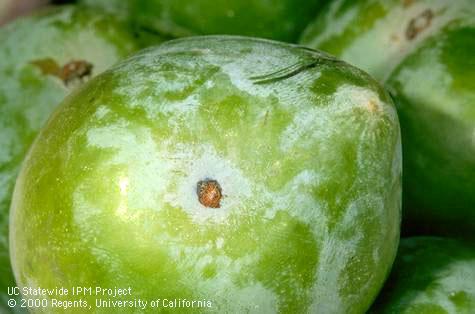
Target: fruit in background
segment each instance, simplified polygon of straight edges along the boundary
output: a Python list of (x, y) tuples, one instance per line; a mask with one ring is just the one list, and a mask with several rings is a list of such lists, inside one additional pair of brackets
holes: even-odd
[(291, 42), (296, 42), (302, 31), (315, 15), (325, 0), (279, 0), (275, 1), (263, 0), (157, 0), (113, 1), (106, 0), (100, 1), (82, 0), (88, 4), (108, 10), (119, 12), (128, 12), (138, 25), (174, 37), (198, 35), (227, 34), (260, 37)]
[(200, 309), (206, 312), (232, 313), (361, 312), (367, 310), (384, 282), (396, 253), (399, 235), (401, 191), (401, 161), (398, 119), (390, 98), (380, 86), (366, 74), (322, 53), (293, 45), (244, 37), (212, 36), (170, 41), (154, 49), (139, 53), (89, 82), (67, 99), (42, 131), (27, 158), (15, 189), (11, 220), (12, 257), (16, 277), (21, 287), (33, 282), (42, 287), (71, 286), (132, 287), (134, 298), (152, 300), (163, 297), (212, 301), (213, 308)]
[(366, 71), (381, 81), (385, 81), (395, 68), (425, 40), (430, 37), (440, 34), (447, 26), (456, 27), (474, 20), (475, 10), (475, 3), (471, 0), (448, 1), (444, 0), (336, 0), (329, 3), (319, 16), (307, 27), (301, 38), (300, 42), (306, 46), (326, 51)]
[(21, 18), (5, 26), (0, 29), (0, 163), (0, 306), (6, 302), (7, 286), (15, 286), (11, 273), (8, 252), (8, 214), (14, 183), (21, 163), (30, 144), (40, 128), (52, 111), (70, 90), (89, 77), (98, 74), (120, 59), (139, 49), (136, 38), (128, 30), (127, 26), (113, 17), (98, 14), (86, 9), (67, 6), (58, 8), (50, 8), (30, 17)]
[(448, 313), (471, 314), (475, 308), (475, 245), (447, 238), (425, 237), (401, 238), (401, 243), (393, 270), (381, 293), (369, 313), (391, 313), (418, 314)]
[(408, 223), (407, 230), (413, 232), (421, 229), (425, 232), (451, 234), (474, 238), (475, 234), (475, 60), (472, 55), (475, 50), (475, 24), (470, 27), (444, 29), (443, 35), (429, 39), (414, 53), (403, 61), (392, 74), (387, 84), (395, 98), (398, 106), (403, 138), (404, 166), (405, 171), (404, 182), (406, 188), (403, 193), (407, 211)]
[(431, 233), (473, 236), (475, 229), (475, 64), (473, 56), (475, 49), (475, 2), (470, 0), (450, 1), (392, 1), (370, 0), (353, 2), (336, 0), (328, 8), (327, 13), (320, 16), (307, 30), (302, 39), (303, 43), (311, 47), (318, 47), (362, 68), (384, 82), (396, 101), (401, 123), (404, 161), (404, 190), (403, 231), (409, 234)]

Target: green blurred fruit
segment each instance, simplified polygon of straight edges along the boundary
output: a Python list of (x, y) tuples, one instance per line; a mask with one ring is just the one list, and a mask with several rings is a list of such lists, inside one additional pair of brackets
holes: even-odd
[(439, 0), (335, 0), (328, 4), (322, 12), (306, 29), (299, 42), (309, 47), (321, 49), (334, 55), (366, 71), (381, 81), (385, 81), (395, 68), (423, 42), (428, 38), (439, 35), (447, 26), (455, 27), (463, 25), (475, 19), (475, 3), (471, 0), (459, 0), (455, 1)]
[(450, 313), (459, 314), (472, 314), (475, 308), (475, 245), (447, 238), (427, 237), (415, 237), (413, 238), (402, 238), (398, 254), (392, 272), (385, 286), (370, 312), (381, 314), (446, 314)]
[(392, 74), (387, 84), (398, 105), (400, 121), (402, 126), (404, 165), (404, 198), (407, 211), (408, 224), (407, 228), (413, 231), (423, 228), (425, 232), (457, 235), (475, 238), (475, 59), (472, 54), (475, 50), (475, 24), (470, 27), (447, 29), (439, 36), (428, 39), (418, 50), (404, 60)]
[(472, 236), (475, 232), (475, 60), (475, 1), (470, 0), (448, 1), (387, 0), (341, 1), (336, 0), (307, 30), (301, 41), (307, 45), (325, 50), (365, 70), (384, 82), (396, 101), (401, 122), (404, 162), (404, 213), (405, 231), (409, 233), (433, 233)]
[(224, 34), (260, 37), (292, 42), (296, 42), (301, 33), (318, 11), (321, 6), (326, 0), (192, 0), (127, 0), (123, 1), (115, 0), (102, 0), (97, 1), (91, 0), (81, 0), (87, 4), (106, 10), (130, 15), (133, 20), (140, 26), (174, 37), (198, 35)]
[[(213, 308), (193, 309), (197, 312), (228, 313), (361, 313), (367, 310), (384, 282), (396, 253), (399, 235), (401, 191), (401, 159), (398, 119), (390, 98), (378, 84), (363, 72), (319, 52), (288, 44), (249, 38), (226, 37), (201, 37), (172, 41), (134, 56), (94, 79), (67, 99), (42, 131), (27, 158), (15, 189), (11, 220), (12, 257), (17, 280), (21, 286), (36, 285), (44, 287), (73, 286), (132, 287), (132, 298), (210, 300)], [(94, 304), (96, 296), (87, 296), (87, 302)]]
[(7, 287), (15, 285), (11, 274), (8, 251), (8, 214), (14, 183), (21, 163), (33, 139), (54, 108), (74, 86), (80, 85), (82, 81), (101, 72), (121, 58), (139, 49), (136, 36), (128, 31), (127, 25), (113, 18), (84, 9), (66, 6), (59, 8), (50, 8), (33, 16), (20, 19), (0, 29), (0, 195), (0, 307), (5, 306)]

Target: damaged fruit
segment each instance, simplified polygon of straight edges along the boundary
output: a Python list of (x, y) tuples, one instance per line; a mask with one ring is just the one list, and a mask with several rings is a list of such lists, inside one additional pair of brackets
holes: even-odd
[[(389, 273), (398, 246), (401, 196), (401, 150), (397, 114), (390, 98), (377, 82), (361, 71), (320, 52), (293, 45), (245, 37), (211, 36), (171, 41), (136, 54), (90, 81), (65, 100), (37, 138), (24, 164), (15, 189), (11, 220), (12, 261), (19, 286), (27, 286), (31, 281), (44, 288), (81, 286), (130, 287), (133, 296), (123, 296), (120, 300), (206, 300), (195, 311), (215, 313), (361, 313), (368, 309)], [(82, 296), (83, 300), (95, 306), (96, 296)], [(44, 311), (50, 313), (60, 312), (53, 308)], [(143, 312), (157, 312), (149, 307)]]
[(313, 25), (309, 26), (302, 39), (302, 43), (328, 52), (367, 71), (384, 83), (396, 102), (401, 124), (404, 161), (404, 173), (403, 232), (407, 234), (428, 234), (451, 235), (474, 238), (475, 223), (475, 64), (473, 55), (475, 50), (475, 2), (471, 0), (449, 1), (442, 0), (400, 1), (367, 0), (361, 1), (337, 0), (329, 4), (326, 12), (317, 18)]
[(126, 24), (113, 17), (97, 13), (88, 9), (66, 6), (43, 10), (29, 17), (21, 18), (5, 26), (0, 29), (0, 190), (0, 313), (3, 305), (7, 310), (7, 286), (15, 286), (10, 267), (8, 248), (8, 215), (13, 187), (22, 161), (30, 145), (38, 131), (61, 100), (73, 89), (104, 70), (120, 59), (140, 48), (133, 33), (129, 32)]

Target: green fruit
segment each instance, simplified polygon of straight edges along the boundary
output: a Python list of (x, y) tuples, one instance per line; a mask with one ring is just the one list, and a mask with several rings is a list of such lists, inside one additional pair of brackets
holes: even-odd
[(123, 14), (127, 12), (138, 25), (175, 37), (198, 35), (223, 34), (254, 36), (286, 41), (296, 42), (304, 28), (309, 23), (325, 0), (279, 0), (275, 1), (263, 0), (144, 0), (113, 1), (107, 0), (98, 1), (83, 0), (91, 5), (100, 7), (109, 11), (119, 12)]
[(327, 7), (307, 28), (301, 38), (300, 42), (308, 47), (321, 49), (367, 71), (381, 81), (385, 81), (394, 69), (423, 42), (428, 38), (438, 35), (446, 26), (457, 27), (475, 19), (475, 3), (471, 0), (459, 0), (455, 1), (435, 0), (334, 0)]
[(475, 24), (471, 27), (447, 29), (439, 36), (429, 39), (414, 53), (403, 61), (391, 76), (388, 85), (398, 104), (400, 121), (402, 126), (404, 165), (404, 199), (407, 210), (408, 228), (417, 230), (422, 224), (426, 232), (439, 232), (445, 234), (453, 234), (474, 237), (475, 229), (475, 60), (472, 56), (475, 49)]
[[(401, 158), (397, 115), (389, 97), (380, 86), (365, 73), (319, 52), (288, 44), (249, 38), (224, 36), (194, 38), (172, 41), (134, 56), (92, 80), (66, 100), (41, 132), (27, 158), (15, 189), (11, 220), (12, 257), (16, 278), (21, 286), (35, 285), (43, 287), (70, 286), (132, 287), (132, 298), (147, 300), (164, 299), (211, 300), (213, 308), (194, 308), (198, 312), (233, 313), (298, 313), (302, 312), (359, 313), (367, 310), (381, 287), (392, 264), (398, 245), (401, 195)], [(94, 306), (97, 295), (83, 297)]]
[(366, 70), (385, 83), (396, 101), (401, 122), (404, 162), (404, 201), (405, 231), (412, 233), (434, 233), (470, 236), (474, 234), (475, 228), (475, 64), (473, 56), (475, 49), (475, 2), (470, 0), (450, 1), (395, 1), (368, 0), (364, 1), (335, 1), (329, 8), (328, 13), (319, 17), (307, 30), (301, 41), (313, 47), (318, 47)]
[(448, 313), (467, 314), (473, 313), (475, 306), (475, 245), (447, 238), (427, 237), (402, 238), (397, 258), (390, 276), (385, 286), (370, 312), (383, 314), (387, 313), (410, 314), (444, 314)]
[(71, 89), (89, 76), (98, 74), (118, 60), (139, 48), (136, 38), (128, 30), (126, 25), (112, 17), (101, 15), (82, 8), (78, 9), (67, 6), (60, 8), (52, 8), (30, 17), (20, 19), (0, 29), (0, 195), (0, 308), (6, 301), (7, 286), (15, 286), (11, 272), (8, 251), (8, 211), (14, 184), (21, 163), (31, 142), (52, 111)]

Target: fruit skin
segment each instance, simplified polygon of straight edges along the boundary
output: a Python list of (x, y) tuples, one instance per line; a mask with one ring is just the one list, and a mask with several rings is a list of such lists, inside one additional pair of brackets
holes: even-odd
[(113, 17), (96, 13), (88, 9), (65, 6), (60, 8), (49, 8), (34, 15), (16, 20), (0, 29), (0, 117), (0, 295), (0, 312), (7, 301), (7, 287), (15, 285), (10, 268), (8, 249), (8, 215), (14, 183), (22, 161), (33, 139), (52, 111), (61, 101), (79, 82), (73, 81), (66, 85), (57, 75), (53, 75), (53, 63), (60, 67), (73, 60), (85, 60), (92, 64), (92, 76), (101, 72), (120, 59), (141, 48), (133, 34), (129, 32), (126, 24)]
[(475, 307), (475, 253), (475, 247), (471, 244), (454, 239), (437, 237), (414, 237), (410, 238), (402, 238), (397, 257), (391, 274), (384, 288), (370, 311), (372, 313), (431, 314), (447, 313), (470, 314)]
[[(336, 0), (329, 3), (326, 8), (321, 10), (321, 14), (308, 26), (300, 38), (300, 43), (311, 48), (323, 50), (344, 60), (366, 71), (382, 82), (386, 80), (395, 68), (423, 42), (430, 37), (438, 35), (440, 31), (448, 26), (458, 26), (473, 22), (475, 15), (475, 6), (473, 0), (460, 0), (456, 1), (436, 0)], [(418, 32), (414, 32), (414, 26), (421, 28)]]
[[(17, 280), (21, 286), (73, 286), (132, 287), (134, 297), (149, 300), (168, 298), (207, 299), (213, 301), (213, 309), (195, 309), (205, 312), (295, 313), (299, 312), (360, 313), (367, 309), (380, 289), (394, 259), (399, 237), (401, 190), (401, 158), (398, 119), (390, 98), (380, 86), (366, 74), (324, 54), (294, 45), (242, 37), (212, 36), (171, 41), (138, 54), (92, 80), (65, 100), (42, 131), (29, 153), (16, 185), (11, 217), (12, 259)], [(218, 181), (223, 198), (219, 208), (207, 208), (198, 201), (197, 184), (207, 179)], [(86, 298), (93, 305), (94, 295)]]
[(83, 0), (88, 4), (111, 11), (119, 12), (123, 14), (127, 12), (138, 25), (175, 37), (198, 35), (222, 35), (227, 34), (260, 37), (291, 42), (296, 42), (301, 33), (318, 11), (321, 6), (327, 0), (278, 0), (274, 1), (264, 0), (144, 0), (113, 1), (107, 0), (101, 1)]
[[(322, 15), (307, 30), (301, 41), (313, 47), (318, 47), (362, 68), (383, 82), (395, 99), (401, 123), (404, 169), (403, 234), (432, 234), (474, 237), (475, 225), (475, 139), (474, 131), (475, 119), (475, 63), (473, 59), (475, 48), (475, 1), (373, 1), (367, 0), (352, 4), (348, 1), (335, 1), (326, 15)], [(410, 32), (411, 21), (419, 16), (418, 24), (421, 31), (414, 33)], [(423, 23), (431, 16), (429, 24)]]
[(475, 60), (471, 57), (475, 47), (475, 24), (469, 27), (444, 29), (441, 35), (427, 40), (419, 49), (401, 63), (391, 76), (387, 84), (396, 102), (401, 123), (405, 174), (404, 179), (404, 201), (406, 212), (408, 232), (416, 232), (419, 228), (426, 232), (455, 235), (474, 238), (475, 234), (475, 77)]

